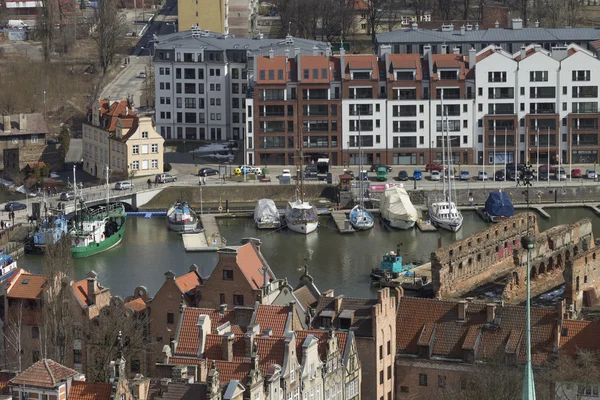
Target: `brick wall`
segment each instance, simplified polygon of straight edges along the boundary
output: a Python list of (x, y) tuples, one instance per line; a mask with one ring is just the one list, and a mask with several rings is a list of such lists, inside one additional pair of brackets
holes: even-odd
[(574, 317), (581, 312), (584, 306), (583, 292), (587, 289), (593, 290), (598, 295), (600, 288), (600, 250), (594, 246), (589, 249), (581, 253), (580, 257), (567, 260), (564, 272), (565, 290), (564, 295), (568, 312)]
[(453, 362), (434, 361), (426, 360), (412, 360), (398, 357), (396, 364), (395, 385), (396, 399), (409, 399), (413, 400), (422, 399), (440, 399), (460, 391), (461, 385), (461, 379), (469, 374), (472, 369), (472, 365)]

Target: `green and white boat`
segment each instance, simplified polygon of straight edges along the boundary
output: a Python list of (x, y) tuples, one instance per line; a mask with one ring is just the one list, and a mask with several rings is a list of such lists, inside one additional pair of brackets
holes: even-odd
[[(81, 205), (81, 209), (79, 214), (77, 210), (77, 203), (78, 199), (77, 192), (75, 192), (75, 223), (73, 228), (70, 232), (72, 241), (72, 256), (75, 258), (82, 258), (91, 256), (108, 250), (118, 245), (123, 240), (126, 223), (126, 217), (125, 206), (121, 203), (110, 204), (110, 190), (108, 186), (108, 168), (106, 172), (107, 191), (106, 205), (88, 208), (82, 200)], [(74, 179), (75, 191), (77, 186)]]

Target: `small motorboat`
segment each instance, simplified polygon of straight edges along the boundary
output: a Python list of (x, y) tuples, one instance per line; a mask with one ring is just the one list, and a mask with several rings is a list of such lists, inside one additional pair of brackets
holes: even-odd
[(196, 229), (198, 221), (197, 213), (191, 208), (187, 202), (177, 201), (171, 206), (167, 212), (167, 224), (170, 230), (178, 232), (192, 231)]
[(254, 219), (256, 226), (260, 229), (273, 229), (281, 227), (281, 220), (279, 212), (273, 200), (269, 199), (259, 199), (255, 207), (254, 214)]
[(416, 266), (412, 264), (403, 264), (403, 258), (400, 254), (400, 249), (396, 252), (392, 251), (384, 255), (379, 267), (372, 269), (370, 276), (372, 281), (378, 281), (386, 278), (390, 278), (394, 279), (399, 277), (399, 276), (407, 271), (409, 271)]
[(514, 216), (514, 207), (507, 193), (503, 191), (499, 191), (497, 192), (491, 192), (486, 200), (485, 207), (483, 211), (489, 222), (496, 223)]

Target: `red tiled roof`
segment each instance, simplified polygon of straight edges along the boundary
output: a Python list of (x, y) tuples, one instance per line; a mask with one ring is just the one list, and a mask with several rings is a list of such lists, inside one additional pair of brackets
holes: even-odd
[[(330, 68), (334, 68), (334, 64), (330, 60), (328, 57), (321, 55), (317, 56), (301, 56), (301, 67), (303, 71), (301, 71), (301, 79), (303, 82), (324, 83), (328, 83), (334, 79), (330, 71)], [(304, 71), (308, 69), (308, 79), (304, 75)], [(317, 78), (314, 77), (313, 70), (316, 70), (317, 74)], [(322, 70), (327, 71), (324, 78), (322, 74)], [(339, 80), (339, 76), (337, 79)]]
[(268, 367), (273, 364), (277, 364), (283, 366), (285, 351), (285, 338), (259, 337), (254, 340), (257, 346), (257, 351), (261, 368), (266, 372)]
[(10, 381), (11, 385), (19, 385), (49, 388), (54, 388), (61, 382), (68, 378), (73, 377), (79, 374), (79, 372), (64, 366), (49, 359), (43, 359), (38, 361), (24, 371), (19, 374)]
[[(250, 362), (246, 361), (228, 361), (216, 360), (216, 367), (219, 373), (219, 380), (222, 382), (229, 382), (232, 380), (237, 380), (243, 383), (245, 383), (251, 368)], [(210, 368), (212, 361), (209, 360), (208, 366)]]
[[(527, 48), (525, 56), (526, 58), (530, 56), (536, 52), (535, 48), (532, 47), (528, 49)], [(520, 51), (514, 59), (517, 61), (521, 61), (521, 54)]]
[(191, 271), (175, 279), (176, 284), (180, 291), (184, 294), (191, 290), (196, 289), (194, 288), (202, 282), (197, 272)]
[[(259, 256), (258, 251), (251, 242), (237, 248), (237, 263), (240, 269), (248, 281), (254, 289), (259, 289), (262, 287), (264, 278), (261, 272), (263, 266), (263, 262)], [(275, 279), (271, 271), (269, 269), (270, 278)]]
[[(480, 343), (476, 356), (477, 360), (504, 356), (508, 344), (514, 344), (519, 331), (525, 331), (525, 307), (496, 305), (496, 320), (500, 323), (488, 329), (486, 304), (473, 302), (467, 304), (466, 321), (458, 321), (458, 302), (451, 301), (402, 297), (399, 304), (397, 318), (397, 348), (399, 353), (410, 354), (418, 354), (417, 344), (425, 325), (435, 323), (436, 328), (433, 340), (432, 355), (442, 357), (458, 359), (462, 358), (462, 351), (474, 346), (476, 335), (480, 335)], [(534, 363), (542, 363), (552, 354), (554, 344), (553, 337), (558, 315), (556, 310), (547, 308), (533, 308), (532, 313), (532, 355)], [(522, 339), (518, 345), (519, 361), (525, 362), (525, 343)]]
[[(378, 299), (352, 298), (343, 297), (341, 304), (340, 313), (345, 310), (354, 311), (352, 325), (354, 329), (354, 334), (359, 337), (372, 337), (372, 307), (377, 304)], [(330, 311), (334, 313), (332, 320), (333, 326), (339, 329), (339, 315), (335, 315), (334, 306), (335, 298), (322, 295), (316, 307), (316, 317), (313, 321), (313, 328), (319, 328), (321, 323), (320, 315), (322, 311)]]
[[(257, 71), (265, 71), (264, 75), (265, 79), (261, 79), (260, 73), (256, 73), (256, 79), (258, 83), (267, 84), (271, 83), (276, 84), (280, 84), (288, 82), (288, 68), (287, 61), (285, 56), (274, 56), (272, 59), (267, 56), (262, 56), (257, 58)], [(278, 70), (283, 72), (283, 79), (279, 79), (279, 74)], [(273, 71), (273, 79), (269, 79), (269, 71)]]
[(37, 299), (39, 297), (47, 282), (46, 277), (40, 275), (31, 274), (24, 272), (14, 282), (10, 282), (7, 288), (8, 298)]
[(140, 312), (146, 309), (147, 305), (145, 301), (141, 298), (137, 298), (137, 299), (132, 300), (124, 304), (124, 306), (130, 308), (135, 312)]
[(433, 77), (435, 81), (439, 79), (437, 70), (440, 68), (444, 69), (446, 68), (459, 69), (459, 79), (465, 79), (467, 71), (465, 64), (465, 59), (463, 55), (457, 54), (436, 54), (432, 55), (433, 67)]
[(177, 354), (183, 354), (196, 355), (198, 350), (198, 343), (199, 329), (196, 324), (200, 315), (209, 315), (211, 322), (211, 333), (215, 331), (217, 327), (229, 321), (232, 325), (232, 332), (238, 336), (244, 334), (238, 326), (233, 326), (235, 315), (234, 310), (228, 310), (221, 314), (219, 310), (200, 308), (186, 307), (183, 314), (178, 339)]
[[(310, 290), (308, 286), (303, 286), (293, 291), (293, 293), (297, 300), (305, 311), (310, 306), (314, 306), (318, 299), (318, 297)], [(350, 175), (347, 176), (350, 177)]]
[(600, 350), (600, 341), (598, 337), (600, 336), (600, 322), (596, 322), (579, 320), (564, 320), (562, 327), (559, 347), (559, 351), (571, 356), (577, 355), (578, 350), (589, 350), (596, 351)]
[(111, 383), (78, 381), (73, 381), (68, 396), (68, 400), (109, 400), (111, 397), (112, 387)]
[(272, 336), (281, 337), (285, 336), (285, 327), (290, 309), (286, 306), (262, 305), (258, 305), (254, 322), (255, 324), (259, 324), (261, 331), (268, 329), (272, 329)]
[[(203, 357), (208, 359), (221, 360), (223, 359), (223, 345), (224, 335), (209, 334), (206, 339), (205, 350)], [(234, 339), (233, 350), (234, 360), (239, 360), (244, 358), (245, 354), (245, 342), (243, 337), (236, 335)], [(197, 355), (197, 348), (195, 353), (188, 352), (187, 355)], [(183, 354), (179, 349), (179, 344), (176, 352), (179, 354)]]
[(318, 352), (321, 360), (325, 360), (327, 353), (327, 342), (329, 335), (329, 331), (323, 330), (295, 330), (296, 336), (296, 352), (298, 355), (299, 360), (301, 357), (303, 345), (308, 335), (313, 335), (318, 341)]
[(422, 80), (422, 76), (421, 59), (419, 54), (389, 54), (388, 56), (391, 64), (390, 65), (389, 77), (391, 80), (395, 80), (393, 73), (393, 69), (416, 69), (416, 80)]
[[(87, 283), (87, 279), (84, 279), (74, 283), (72, 287), (75, 295), (83, 306), (90, 306), (91, 304), (89, 300), (89, 296)], [(96, 283), (97, 289), (95, 290), (100, 290), (105, 289)]]

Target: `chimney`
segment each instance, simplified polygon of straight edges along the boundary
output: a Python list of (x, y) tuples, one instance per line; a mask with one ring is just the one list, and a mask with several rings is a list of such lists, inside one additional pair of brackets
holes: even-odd
[(3, 115), (3, 124), (4, 128), (3, 129), (5, 133), (10, 133), (11, 131), (11, 119), (10, 115)]
[(489, 303), (491, 304), (486, 304), (487, 319), (487, 323), (490, 324), (494, 323), (496, 315), (496, 304)]
[(235, 337), (234, 332), (230, 332), (222, 336), (222, 359), (228, 361), (233, 361), (233, 345)]
[(257, 334), (257, 331), (259, 331), (260, 327), (259, 325), (248, 326), (247, 332), (244, 335), (245, 351), (245, 355), (246, 357), (250, 357), (252, 353), (254, 345), (255, 338)]
[(477, 22), (475, 25), (475, 30), (478, 31), (479, 31), (479, 25)]
[(343, 46), (340, 49), (340, 81), (343, 81), (345, 77), (345, 73), (346, 69), (345, 64), (345, 50)]
[(340, 313), (341, 311), (342, 302), (344, 297), (344, 295), (340, 295), (336, 297), (335, 296), (334, 303), (335, 311), (336, 315)]
[(495, 28), (499, 28), (499, 22), (497, 19), (494, 24)]
[(223, 316), (224, 314), (227, 310), (227, 304), (221, 304), (219, 307), (219, 315)]
[(526, 54), (527, 50), (525, 46), (522, 46), (520, 50), (520, 58), (522, 62), (526, 57)]
[(514, 30), (522, 30), (523, 28), (523, 22), (522, 20), (518, 18), (515, 18), (511, 20), (512, 28)]
[(453, 54), (456, 55), (460, 54), (460, 49), (456, 47), (454, 48), (453, 49)]
[(466, 32), (466, 28), (463, 24), (460, 29), (460, 35), (463, 36), (464, 36)]
[(458, 302), (458, 320), (460, 321), (464, 321), (466, 320), (467, 302), (468, 301), (462, 300)]
[(387, 54), (391, 54), (391, 45), (389, 44), (383, 44), (379, 46), (379, 56), (382, 57)]
[(27, 131), (27, 119), (26, 114), (19, 114), (19, 130), (22, 131)]
[(441, 54), (446, 54), (448, 53), (447, 48), (448, 50), (448, 45), (444, 44), (442, 44), (441, 47)]
[(540, 52), (542, 50), (542, 46), (538, 44), (535, 44), (534, 47), (535, 52)]
[(269, 329), (264, 329), (262, 333), (262, 337), (272, 337), (273, 331), (272, 333), (272, 328), (267, 328)]
[(418, 23), (414, 22), (413, 21), (411, 28), (412, 26), (412, 30), (414, 31), (417, 31), (418, 29)]
[(94, 276), (88, 276), (87, 281), (87, 290), (88, 296), (87, 294), (89, 305), (94, 305), (95, 303), (96, 282), (96, 277), (94, 272)]
[(269, 55), (269, 59), (274, 59), (274, 50), (271, 48), (268, 53)]
[(430, 57), (431, 53), (431, 45), (428, 44), (423, 47), (423, 57), (426, 58)]
[(469, 68), (471, 69), (475, 67), (477, 60), (477, 51), (473, 47), (469, 49)]
[(206, 349), (206, 340), (207, 334), (211, 334), (211, 318), (207, 315), (200, 315), (197, 322), (196, 326), (198, 326), (198, 357), (202, 357)]
[(313, 45), (312, 51), (312, 55), (314, 56), (318, 56), (319, 54), (319, 48), (315, 45), (314, 47)]
[(535, 22), (535, 28), (539, 28), (540, 26), (540, 22), (541, 21), (537, 20)]
[(284, 52), (286, 58), (286, 62), (288, 60), (290, 55), (290, 51), (289, 48), (286, 48)]

